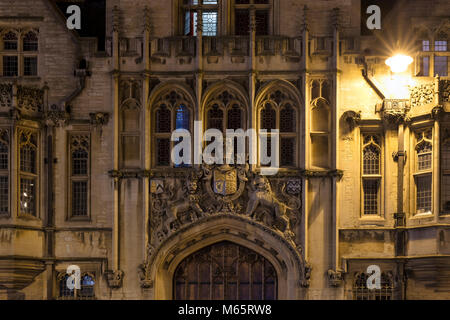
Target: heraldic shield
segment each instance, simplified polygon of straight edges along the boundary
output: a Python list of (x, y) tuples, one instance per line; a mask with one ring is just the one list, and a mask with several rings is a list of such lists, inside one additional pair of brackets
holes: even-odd
[(214, 193), (226, 196), (235, 194), (238, 190), (238, 183), (237, 170), (231, 167), (227, 166), (224, 166), (214, 169), (213, 182), (213, 187)]

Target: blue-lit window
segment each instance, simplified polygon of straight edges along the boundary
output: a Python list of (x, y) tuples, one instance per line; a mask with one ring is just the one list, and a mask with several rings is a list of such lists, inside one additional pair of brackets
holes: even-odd
[[(189, 109), (185, 106), (184, 105), (180, 105), (176, 110), (176, 129), (184, 129), (190, 131), (190, 113)], [(176, 165), (174, 166), (178, 168), (185, 167), (189, 167), (191, 166), (186, 164), (182, 164), (180, 165)], [(179, 140), (175, 142), (175, 143), (183, 141), (180, 138)], [(181, 157), (184, 154), (180, 154)]]
[(190, 124), (189, 126), (190, 120), (190, 114), (189, 110), (186, 106), (182, 105), (178, 107), (176, 111), (176, 129), (183, 129), (190, 130)]

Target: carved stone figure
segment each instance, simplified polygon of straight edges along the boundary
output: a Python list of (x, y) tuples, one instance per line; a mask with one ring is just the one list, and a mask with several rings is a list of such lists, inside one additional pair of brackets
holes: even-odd
[(195, 213), (191, 215), (191, 219), (195, 221), (199, 218), (205, 215), (204, 210), (199, 206), (200, 196), (198, 190), (198, 178), (193, 174), (186, 182), (184, 195), (182, 198), (172, 201), (168, 201), (168, 209), (165, 211), (168, 217), (165, 221), (164, 224), (168, 232), (172, 229), (171, 227), (173, 223), (179, 221), (179, 213), (185, 212), (192, 209)]
[(280, 230), (291, 235), (290, 220), (287, 214), (287, 210), (295, 210), (296, 208), (289, 207), (285, 204), (276, 198), (275, 194), (272, 191), (270, 183), (266, 177), (260, 176), (256, 176), (252, 182), (249, 189), (249, 199), (246, 214), (251, 217), (254, 218), (258, 208), (261, 207), (270, 209), (273, 221), (273, 224), (275, 224), (276, 220), (281, 221), (283, 226)]

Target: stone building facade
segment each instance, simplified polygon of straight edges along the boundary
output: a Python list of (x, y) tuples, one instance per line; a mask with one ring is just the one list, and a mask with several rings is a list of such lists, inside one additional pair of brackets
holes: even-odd
[[(218, 0), (106, 0), (106, 49), (99, 52), (96, 38), (81, 37), (66, 27), (66, 19), (54, 0), (0, 0), (0, 296), (4, 299), (438, 299), (450, 298), (450, 84), (449, 69), (450, 3), (445, 0), (413, 0), (393, 15), (408, 26), (402, 35), (414, 62), (405, 73), (393, 75), (385, 63), (391, 40), (376, 35), (361, 36), (361, 0)], [(170, 159), (171, 131), (182, 128), (194, 132), (194, 121), (203, 121), (199, 133), (206, 129), (280, 129), (280, 171), (274, 176), (261, 176), (261, 164), (174, 166)], [(368, 266), (378, 265), (382, 289), (367, 289)], [(79, 273), (80, 287), (73, 291), (67, 287), (68, 269)]]

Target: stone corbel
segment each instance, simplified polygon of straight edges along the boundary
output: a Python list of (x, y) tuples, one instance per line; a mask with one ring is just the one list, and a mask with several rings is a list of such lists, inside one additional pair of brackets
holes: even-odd
[(304, 288), (308, 288), (310, 285), (310, 279), (312, 268), (310, 264), (308, 263), (306, 263), (304, 267), (304, 277), (300, 282), (300, 286)]
[(329, 282), (331, 286), (335, 287), (339, 287), (343, 282), (343, 272), (340, 270), (334, 270), (330, 269), (327, 273)]
[(45, 112), (44, 117), (44, 121), (45, 125), (50, 126), (58, 127), (62, 125), (62, 126), (66, 126), (68, 123), (70, 119), (70, 114), (65, 110), (63, 110), (55, 104), (50, 107), (50, 109)]
[(148, 265), (144, 263), (139, 266), (139, 272), (138, 270), (140, 280), (141, 288), (146, 289), (153, 288), (153, 284), (154, 284), (152, 279), (150, 279), (149, 270)]
[(431, 118), (435, 120), (436, 121), (440, 121), (442, 118), (445, 112), (443, 106), (441, 105), (437, 105), (439, 106), (434, 107), (431, 112)]
[(100, 130), (100, 137), (102, 134), (103, 126), (107, 125), (109, 121), (109, 113), (101, 112), (97, 112), (95, 113), (91, 113), (89, 114), (90, 118), (90, 124), (94, 126), (95, 128), (99, 128)]
[(344, 113), (342, 117), (348, 125), (351, 132), (356, 126), (358, 126), (361, 120), (361, 111), (357, 112), (350, 110)]
[(115, 270), (117, 271), (107, 271), (105, 274), (106, 279), (109, 287), (113, 289), (117, 289), (122, 287), (124, 272), (120, 270)]

